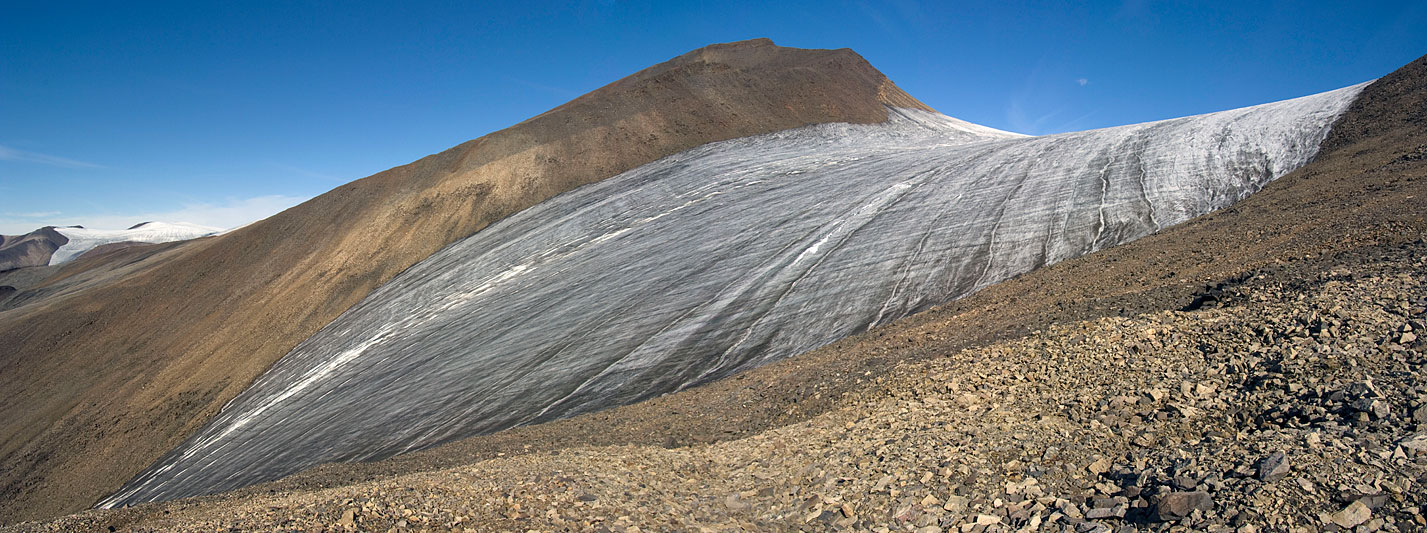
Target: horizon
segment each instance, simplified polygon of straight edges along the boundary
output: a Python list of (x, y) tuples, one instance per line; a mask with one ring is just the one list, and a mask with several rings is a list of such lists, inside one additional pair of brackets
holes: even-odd
[(154, 4), (81, 8), (51, 5), (14, 7), (0, 24), (8, 52), (0, 60), (0, 198), (0, 234), (20, 235), (47, 225), (120, 230), (148, 220), (231, 228), (258, 220), (341, 185), (508, 127), (652, 65), (709, 44), (767, 37), (780, 46), (853, 49), (915, 98), (950, 116), (996, 129), (1042, 135), (1168, 119), (1296, 98), (1361, 83), (1387, 74), (1427, 52), (1427, 6), (1400, 1), (1348, 6), (1241, 2), (1232, 8), (1167, 6), (1129, 0), (1113, 6), (1003, 5), (972, 7), (906, 2), (766, 5), (734, 2), (720, 7), (594, 3), (550, 13), (535, 4), (392, 8), (365, 3), (337, 13), (314, 7), (279, 4), (233, 8)]

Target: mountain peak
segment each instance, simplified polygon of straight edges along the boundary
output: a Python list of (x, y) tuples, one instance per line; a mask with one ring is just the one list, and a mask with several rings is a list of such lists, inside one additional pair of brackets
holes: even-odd
[[(767, 98), (789, 98), (788, 107), (798, 100), (809, 100), (807, 110), (820, 109), (826, 112), (857, 112), (846, 121), (858, 123), (875, 123), (886, 119), (881, 105), (935, 111), (899, 88), (861, 56), (849, 48), (831, 49), (807, 49), (779, 46), (766, 37), (747, 40), (707, 45), (648, 68), (613, 83), (586, 96), (596, 96), (607, 90), (636, 90), (643, 84), (683, 83), (711, 89), (720, 88), (734, 92), (754, 90)], [(743, 76), (764, 82), (752, 84), (740, 79), (740, 85), (723, 87), (721, 82)], [(862, 109), (865, 104), (881, 104)], [(827, 120), (813, 120), (806, 123), (823, 122)]]

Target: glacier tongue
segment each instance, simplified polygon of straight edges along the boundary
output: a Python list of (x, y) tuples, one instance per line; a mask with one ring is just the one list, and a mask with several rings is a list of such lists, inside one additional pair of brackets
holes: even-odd
[(222, 228), (217, 228), (187, 223), (148, 222), (125, 230), (105, 230), (76, 227), (56, 227), (55, 230), (70, 240), (53, 253), (49, 264), (54, 265), (66, 262), (102, 245), (123, 242), (160, 243), (192, 239), (216, 234), (222, 232)]
[(705, 145), (553, 198), (458, 242), (409, 269), (294, 349), (194, 436), (101, 504), (108, 506), (212, 493), (277, 478), (323, 462), (377, 459), (459, 438), (650, 398), (793, 355), (944, 302), (1028, 270), (1138, 238), (1236, 201), (1310, 160), (1331, 125), (1365, 84), (1294, 100), (1173, 120), (1043, 137), (1021, 137), (922, 111), (894, 110), (888, 123), (874, 125), (827, 124)]

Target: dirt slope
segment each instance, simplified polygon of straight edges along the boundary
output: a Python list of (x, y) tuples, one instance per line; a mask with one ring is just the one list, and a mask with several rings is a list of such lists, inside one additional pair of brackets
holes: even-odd
[[(1368, 269), (1370, 285), (1350, 285), (1345, 295), (1327, 295), (1355, 304), (1353, 313), (1410, 312), (1422, 319), (1420, 284), (1401, 285), (1380, 295), (1372, 286), (1420, 271), (1427, 219), (1427, 60), (1425, 56), (1372, 84), (1339, 122), (1317, 160), (1234, 206), (1133, 243), (1055, 265), (999, 284), (965, 299), (800, 356), (692, 390), (617, 409), (468, 440), (378, 463), (329, 465), (273, 483), (217, 496), (72, 517), (43, 528), (140, 525), (223, 524), (336, 526), (355, 495), (368, 499), (355, 507), (381, 508), (368, 525), (403, 521), (401, 508), (450, 501), (456, 510), (503, 521), (484, 527), (534, 527), (559, 523), (509, 510), (521, 490), (560, 504), (556, 516), (591, 521), (602, 516), (612, 530), (620, 512), (634, 513), (652, 497), (667, 498), (646, 483), (675, 482), (627, 466), (668, 468), (691, 464), (692, 487), (710, 500), (684, 500), (682, 505), (722, 504), (735, 515), (740, 503), (724, 504), (730, 469), (711, 464), (703, 443), (737, 440), (716, 453), (734, 455), (718, 461), (745, 466), (757, 457), (739, 449), (763, 449), (759, 439), (784, 437), (768, 431), (827, 415), (840, 424), (859, 398), (876, 400), (897, 394), (918, 361), (934, 360), (935, 370), (1006, 385), (1000, 374), (975, 377), (977, 358), (957, 356), (950, 367), (939, 359), (964, 350), (1044, 331), (1039, 343), (1067, 343), (1066, 331), (1121, 326), (1095, 319), (1155, 313), (1125, 326), (1133, 330), (1161, 326), (1165, 312), (1182, 309), (1252, 279), (1265, 298), (1292, 307), (1321, 294), (1311, 290), (1346, 269)], [(1075, 456), (1133, 448), (1134, 430), (1114, 442), (1098, 430), (1056, 445)], [(599, 466), (601, 488), (553, 489), (536, 485), (570, 485), (553, 472), (583, 469), (584, 461), (613, 461), (616, 471)], [(1349, 357), (1340, 363), (1403, 382), (1390, 353), (1367, 348), (1362, 360)], [(1055, 372), (1111, 374), (1093, 393), (1138, 395), (1112, 379), (1116, 367), (1097, 368), (1047, 366), (1051, 381), (1064, 382)], [(1126, 361), (1149, 370), (1124, 373), (1130, 384), (1152, 377), (1163, 380), (1179, 360)], [(570, 498), (599, 490), (602, 498), (628, 499), (633, 509), (599, 508), (582, 512)], [(1242, 364), (1242, 360), (1206, 361), (1201, 353), (1189, 372), (1208, 377), (1213, 364)], [(654, 448), (691, 446), (694, 461), (672, 460)], [(897, 407), (859, 428), (900, 426)], [(393, 479), (389, 476), (460, 467), (500, 456), (505, 458), (460, 470)], [(963, 459), (991, 469), (1006, 467), (994, 454)], [(1105, 340), (1107, 353), (1130, 349), (1137, 338)], [(838, 441), (825, 435), (841, 425), (812, 421), (823, 432), (797, 438)], [(1264, 322), (1264, 330), (1299, 337), (1289, 324)], [(1174, 460), (1175, 448), (1150, 448), (1146, 453), (1165, 461)], [(486, 484), (458, 483), (457, 476), (498, 476)], [(1398, 390), (1392, 400), (1416, 410), (1427, 397), (1402, 399)], [(1215, 427), (1236, 428), (1244, 423), (1233, 417), (1211, 420)], [(805, 514), (814, 507), (840, 512), (828, 502), (809, 499)], [(1284, 406), (1298, 401), (1271, 395), (1260, 401)], [(982, 394), (1019, 394), (1025, 391), (989, 387)], [(1380, 334), (1385, 324), (1371, 324), (1355, 334)], [(1193, 453), (1214, 455), (1212, 438)], [(908, 435), (894, 432), (877, 434), (891, 443)], [(1407, 360), (1422, 365), (1420, 342)], [(1197, 340), (1179, 340), (1173, 357)], [(587, 446), (630, 446), (551, 453)], [(870, 480), (848, 478), (851, 486), (865, 488)], [(381, 479), (349, 489), (321, 489)], [(837, 476), (824, 476), (819, 482), (845, 483)], [(1372, 302), (1362, 302), (1357, 290), (1367, 290)], [(1026, 423), (1014, 417), (991, 425)], [(1307, 446), (1269, 439), (1264, 444)], [(813, 464), (808, 476), (830, 466)], [(485, 502), (508, 507), (475, 509)], [(1261, 301), (1251, 292), (1244, 299)]]
[[(133, 263), (33, 299), (19, 293), (6, 298), (25, 304), (0, 314), (0, 442), (0, 524), (81, 510), (109, 493), (195, 429), (279, 357), (392, 276), (444, 246), (507, 215), (559, 193), (699, 144), (824, 122), (874, 123), (885, 119), (885, 104), (924, 108), (850, 50), (803, 50), (778, 47), (764, 39), (705, 47), (630, 76), (517, 125), (408, 164), (350, 183), (270, 218), (225, 235), (169, 247), (103, 254)], [(71, 282), (86, 275), (80, 267), (57, 273)]]

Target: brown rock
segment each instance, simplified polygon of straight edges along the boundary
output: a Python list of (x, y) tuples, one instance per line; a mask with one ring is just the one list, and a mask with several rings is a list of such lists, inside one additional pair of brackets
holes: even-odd
[(1371, 509), (1360, 501), (1355, 501), (1343, 509), (1331, 515), (1332, 522), (1342, 528), (1352, 528), (1367, 521), (1371, 518)]
[(355, 528), (355, 510), (350, 508), (344, 511), (338, 521), (338, 525), (347, 528)]
[(1104, 474), (1109, 471), (1112, 465), (1110, 460), (1102, 457), (1088, 465), (1087, 469), (1092, 475), (1099, 476)]
[(1160, 498), (1156, 508), (1157, 513), (1162, 520), (1175, 520), (1189, 515), (1195, 510), (1206, 511), (1211, 510), (1214, 505), (1213, 499), (1207, 492), (1199, 491), (1192, 492), (1173, 492)]

